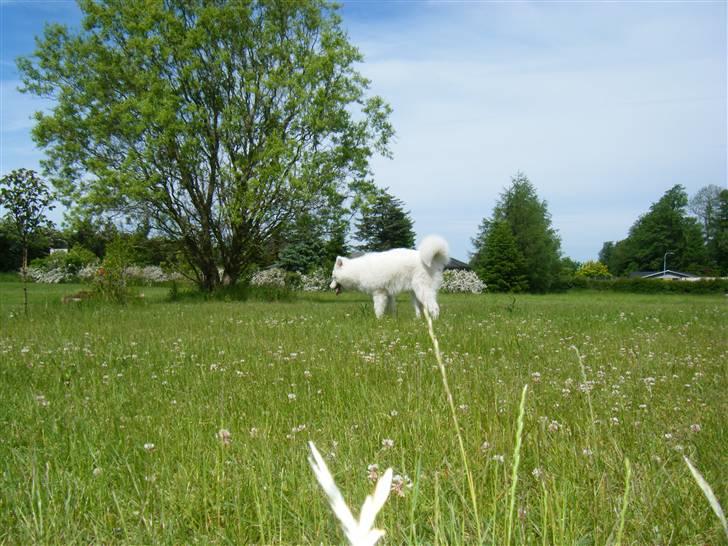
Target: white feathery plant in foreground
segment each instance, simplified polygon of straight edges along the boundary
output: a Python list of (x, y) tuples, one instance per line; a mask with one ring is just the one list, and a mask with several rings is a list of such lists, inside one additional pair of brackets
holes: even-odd
[(389, 467), (378, 480), (373, 495), (367, 496), (362, 506), (359, 521), (355, 519), (343, 498), (325, 462), (313, 443), (308, 441), (311, 454), (308, 460), (319, 483), (325, 492), (334, 513), (339, 520), (349, 542), (353, 546), (373, 546), (385, 534), (384, 530), (374, 528), (374, 519), (388, 498), (391, 488), (393, 471)]
[(708, 483), (697, 469), (688, 458), (684, 455), (684, 459), (689, 469), (695, 480), (703, 492), (715, 514), (719, 519), (723, 527), (724, 532), (728, 539), (728, 522), (720, 504), (712, 489)]

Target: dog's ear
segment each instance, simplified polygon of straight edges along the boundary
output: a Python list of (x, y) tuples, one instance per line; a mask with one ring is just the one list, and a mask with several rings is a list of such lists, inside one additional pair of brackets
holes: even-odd
[(338, 256), (336, 260), (336, 268), (338, 268), (342, 267), (344, 262), (344, 258)]

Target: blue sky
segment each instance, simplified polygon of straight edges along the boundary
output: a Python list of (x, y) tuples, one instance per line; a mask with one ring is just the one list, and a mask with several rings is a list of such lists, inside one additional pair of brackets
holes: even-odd
[[(384, 97), (394, 108), (392, 119), (397, 135), (392, 147), (394, 159), (376, 158), (373, 164), (376, 183), (404, 201), (413, 217), (418, 238), (433, 232), (448, 238), (454, 256), (466, 260), (472, 250), (470, 240), (516, 172), (525, 173), (548, 204), (554, 227), (560, 232), (563, 254), (580, 261), (596, 258), (604, 241), (624, 239), (631, 224), (674, 184), (683, 184), (691, 195), (708, 183), (726, 187), (728, 163), (726, 2), (430, 2), (346, 1), (341, 12), (351, 39), (366, 57), (359, 70), (372, 81), (371, 91)], [(73, 1), (0, 2), (0, 139), (0, 172), (37, 165), (41, 154), (29, 138), (32, 111), (48, 106), (43, 101), (19, 94), (14, 58), (33, 51), (34, 38), (48, 21), (77, 25), (80, 15)]]

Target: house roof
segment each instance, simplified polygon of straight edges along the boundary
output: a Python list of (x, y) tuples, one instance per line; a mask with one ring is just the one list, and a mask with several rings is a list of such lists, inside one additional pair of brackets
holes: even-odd
[(449, 261), (446, 265), (444, 269), (449, 270), (449, 269), (456, 270), (469, 270), (472, 268), (466, 263), (451, 257)]
[[(445, 265), (444, 270), (470, 270), (471, 268), (467, 263), (454, 258), (450, 258), (449, 262)], [(355, 251), (350, 254), (349, 258), (356, 258), (362, 256), (367, 253), (360, 251)]]
[(666, 277), (677, 278), (693, 278), (697, 276), (689, 273), (670, 270), (664, 270), (666, 271), (659, 270), (661, 271), (639, 271), (631, 273), (629, 277), (650, 278), (662, 278)]

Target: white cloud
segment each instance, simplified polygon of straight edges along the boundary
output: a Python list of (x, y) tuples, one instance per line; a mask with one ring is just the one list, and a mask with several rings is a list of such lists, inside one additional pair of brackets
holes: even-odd
[(416, 222), (418, 236), (434, 231), (447, 236), (456, 255), (464, 258), (481, 219), (489, 215), (500, 193), (517, 171), (524, 171), (549, 205), (554, 225), (561, 232), (563, 252), (581, 261), (595, 257), (604, 241), (622, 239), (635, 219), (675, 183), (683, 183), (691, 194), (706, 183), (726, 183), (726, 125), (725, 10), (691, 10), (672, 7), (582, 4), (508, 4), (435, 4), (398, 17), (395, 24), (367, 25), (350, 22), (353, 40), (366, 55), (361, 71), (372, 80), (372, 90), (392, 103), (397, 140), (393, 146), (394, 159), (374, 161), (375, 180), (407, 203)]

